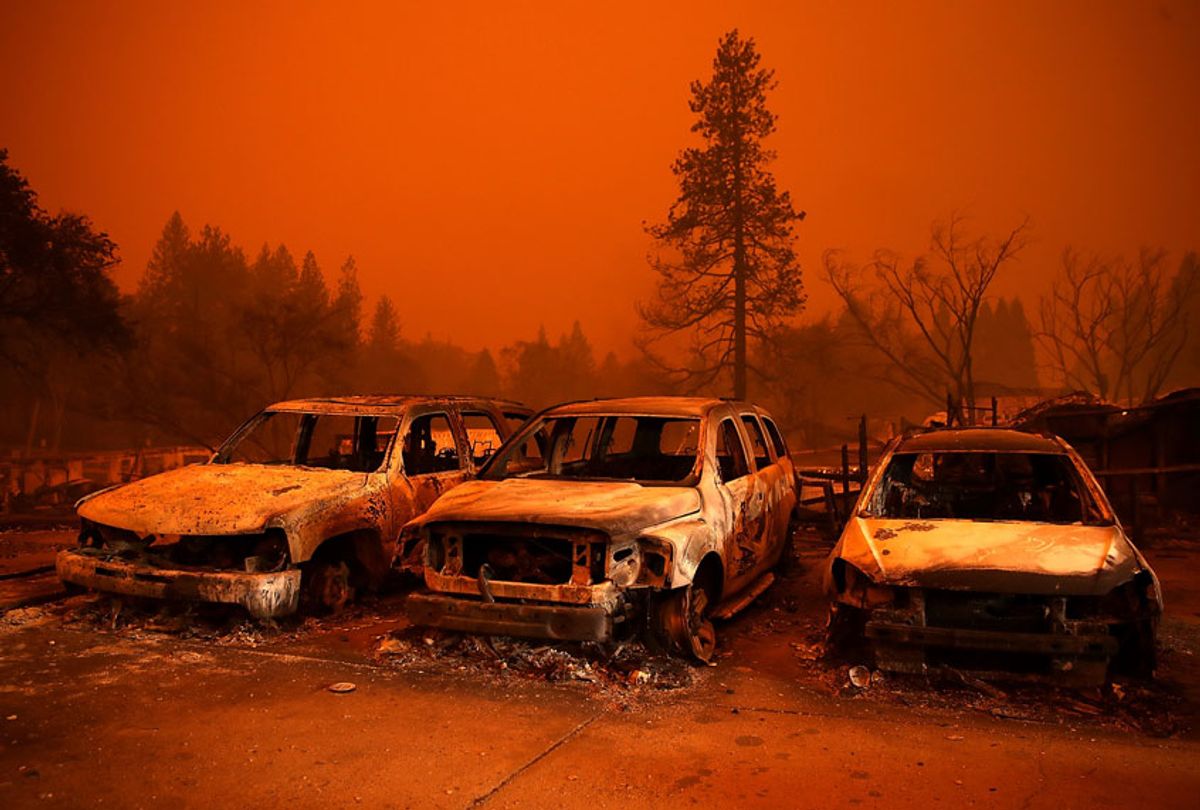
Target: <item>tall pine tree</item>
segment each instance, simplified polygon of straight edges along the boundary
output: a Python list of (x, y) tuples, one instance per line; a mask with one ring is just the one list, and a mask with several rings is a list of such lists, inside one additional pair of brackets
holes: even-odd
[(692, 338), (694, 357), (672, 369), (693, 389), (708, 386), (730, 373), (735, 398), (746, 397), (749, 340), (766, 341), (781, 320), (803, 309), (802, 274), (794, 252), (794, 226), (805, 214), (795, 210), (788, 192), (778, 190), (769, 166), (776, 154), (761, 142), (776, 130), (776, 116), (766, 106), (766, 93), (775, 87), (774, 71), (762, 68), (753, 38), (742, 39), (735, 28), (720, 40), (709, 82), (693, 81), (689, 108), (699, 117), (690, 129), (701, 137), (703, 145), (684, 149), (672, 168), (681, 190), (664, 223), (647, 228), (671, 257), (652, 260), (659, 277), (656, 298), (639, 308), (650, 335), (641, 345), (650, 357), (653, 343), (664, 336), (686, 334)]

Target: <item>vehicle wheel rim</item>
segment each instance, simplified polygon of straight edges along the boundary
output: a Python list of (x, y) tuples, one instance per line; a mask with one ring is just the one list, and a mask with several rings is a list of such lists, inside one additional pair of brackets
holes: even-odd
[(328, 598), (326, 604), (332, 611), (337, 611), (343, 608), (350, 598), (349, 573), (345, 563), (339, 563), (331, 572), (326, 592)]
[(318, 608), (334, 613), (340, 611), (352, 597), (352, 591), (349, 582), (349, 571), (344, 561), (335, 564), (329, 563), (324, 563), (314, 572), (313, 585), (313, 601)]
[(711, 621), (707, 616), (708, 598), (704, 589), (691, 588), (688, 597), (687, 620), (691, 650), (694, 656), (700, 660), (706, 662), (710, 660), (716, 645), (716, 639), (715, 630)]

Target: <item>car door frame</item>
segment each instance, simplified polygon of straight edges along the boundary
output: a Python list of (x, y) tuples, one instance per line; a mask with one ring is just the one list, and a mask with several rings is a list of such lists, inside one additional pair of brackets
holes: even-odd
[[(757, 457), (753, 457), (761, 489), (762, 508), (770, 512), (766, 520), (774, 537), (773, 548), (767, 556), (771, 565), (778, 561), (781, 552), (785, 548), (796, 498), (793, 473), (784, 467), (764, 422), (762, 414), (757, 408), (750, 407), (739, 413), (739, 420), (745, 430), (744, 418), (750, 417), (757, 426), (767, 452), (768, 464), (758, 466)], [(753, 447), (753, 440), (748, 443)]]
[[(394, 516), (399, 526), (424, 512), (447, 490), (472, 477), (473, 471), (468, 452), (464, 446), (464, 432), (458, 412), (453, 403), (435, 402), (414, 405), (406, 411), (393, 447), (393, 469), (398, 480), (406, 481), (412, 513), (402, 521)], [(449, 423), (459, 460), (459, 469), (424, 473), (411, 473), (405, 465), (403, 455), (403, 442), (414, 421), (422, 417), (436, 414), (444, 415)], [(428, 497), (428, 503), (421, 502)]]
[[(488, 462), (511, 437), (515, 431), (509, 428), (508, 421), (503, 411), (493, 404), (480, 401), (467, 401), (460, 403), (456, 403), (457, 424), (461, 434), (460, 446), (466, 446), (465, 457), (460, 450), (460, 456), (468, 459), (471, 478), (477, 476), (482, 467)], [(483, 462), (477, 464), (471, 451), (470, 438), (465, 422), (466, 415), (479, 413), (484, 414), (491, 420), (499, 438), (500, 442)]]
[[(754, 552), (754, 543), (745, 541), (745, 517), (754, 504), (759, 483), (753, 458), (749, 453), (745, 433), (740, 422), (740, 416), (734, 408), (727, 405), (710, 412), (715, 470), (714, 480), (725, 511), (724, 525), (728, 527), (727, 535), (721, 541), (724, 576), (723, 598), (727, 598), (745, 587), (762, 567), (762, 561), (750, 559), (743, 564), (748, 552)], [(720, 469), (718, 450), (721, 426), (727, 420), (732, 422), (746, 462), (747, 473), (731, 481), (725, 481)]]

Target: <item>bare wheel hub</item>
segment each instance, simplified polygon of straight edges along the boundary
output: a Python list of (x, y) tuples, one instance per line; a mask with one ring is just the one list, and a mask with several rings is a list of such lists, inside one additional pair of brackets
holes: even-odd
[(716, 634), (709, 615), (709, 601), (707, 593), (701, 588), (689, 586), (671, 592), (665, 596), (656, 609), (656, 630), (674, 651), (689, 655), (702, 662), (709, 662), (716, 647)]
[(333, 613), (340, 612), (354, 597), (354, 588), (350, 581), (350, 570), (345, 561), (322, 561), (314, 564), (308, 573), (305, 591), (306, 600), (312, 609)]

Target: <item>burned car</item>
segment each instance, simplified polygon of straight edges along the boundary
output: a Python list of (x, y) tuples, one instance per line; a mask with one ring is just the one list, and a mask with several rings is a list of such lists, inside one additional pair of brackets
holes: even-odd
[(997, 428), (961, 428), (923, 431), (898, 437), (885, 449), (827, 563), (824, 586), (832, 601), (831, 632), (835, 644), (866, 638), (881, 669), (916, 672), (939, 666), (1081, 684), (1103, 682), (1110, 666), (1145, 675), (1154, 668), (1155, 633), (1162, 606), (1159, 581), (1121, 527), (1097, 481), (1074, 450), (1057, 437)]
[(62, 582), (117, 594), (242, 605), (256, 618), (293, 614), (303, 602), (316, 611), (340, 609), (360, 588), (378, 588), (389, 571), (399, 528), (431, 506), (441, 494), (468, 479), (532, 412), (517, 403), (464, 397), (358, 396), (283, 402), (269, 407), (243, 424), (206, 463), (184, 467), (96, 493), (76, 504), (81, 521), (79, 547), (59, 553), (56, 568)]
[(407, 610), (414, 623), (473, 633), (603, 642), (647, 630), (651, 639), (674, 651), (708, 661), (717, 642), (712, 620), (732, 615), (768, 587), (788, 541), (797, 495), (794, 469), (778, 427), (764, 410), (749, 404), (713, 399), (663, 397), (585, 401), (557, 406), (536, 416), (498, 452), (477, 478), (450, 493), (404, 529), (403, 543), (424, 548), (424, 574), (428, 592), (410, 596)]

